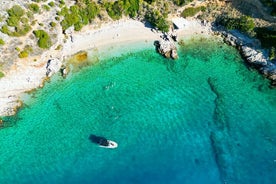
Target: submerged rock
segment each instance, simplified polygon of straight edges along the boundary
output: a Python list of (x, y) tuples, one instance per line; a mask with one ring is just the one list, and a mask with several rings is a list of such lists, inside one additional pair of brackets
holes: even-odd
[(81, 51), (77, 53), (72, 57), (78, 62), (82, 62), (86, 61), (88, 57), (88, 53), (85, 51)]

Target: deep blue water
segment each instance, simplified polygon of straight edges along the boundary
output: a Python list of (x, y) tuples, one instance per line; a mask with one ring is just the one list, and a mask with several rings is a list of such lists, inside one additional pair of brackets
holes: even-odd
[[(9, 127), (0, 130), (0, 183), (164, 183), (213, 184), (226, 182), (230, 184), (276, 184), (276, 90), (269, 89), (269, 82), (257, 73), (248, 69), (235, 49), (216, 41), (203, 40), (186, 42), (179, 49), (180, 58), (176, 61), (164, 59), (155, 52), (151, 43), (145, 43), (142, 48), (133, 49), (133, 44), (126, 53), (118, 52), (119, 48), (127, 48), (128, 44), (99, 51), (95, 50), (90, 52), (91, 61), (96, 58), (99, 62), (71, 74), (65, 80), (57, 76), (43, 88), (33, 93), (21, 111), (14, 117), (4, 119)], [(105, 149), (99, 147), (88, 139), (91, 133), (116, 141), (119, 145), (117, 149)]]

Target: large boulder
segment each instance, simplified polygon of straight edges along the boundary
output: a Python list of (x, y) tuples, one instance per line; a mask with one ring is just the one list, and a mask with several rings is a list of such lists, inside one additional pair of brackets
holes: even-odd
[(66, 75), (67, 77), (69, 70), (68, 72), (68, 67), (64, 65), (62, 65), (60, 69), (61, 76), (64, 78), (66, 78)]
[(167, 58), (177, 59), (178, 57), (177, 53), (177, 49), (175, 45), (172, 41), (168, 40), (162, 40), (160, 41), (156, 41), (155, 44), (157, 51), (162, 55)]
[(47, 77), (51, 77), (51, 76), (59, 71), (60, 71), (62, 64), (62, 63), (59, 59), (56, 58), (48, 60), (46, 67), (46, 75)]

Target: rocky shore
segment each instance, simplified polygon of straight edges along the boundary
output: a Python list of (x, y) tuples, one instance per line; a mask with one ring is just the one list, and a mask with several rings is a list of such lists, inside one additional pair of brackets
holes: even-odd
[(241, 55), (247, 63), (248, 64), (252, 67), (256, 69), (267, 78), (272, 81), (271, 82), (271, 86), (276, 88), (276, 61), (270, 60), (268, 56), (268, 53), (262, 48), (260, 43), (259, 40), (251, 38), (237, 31), (233, 31), (217, 30), (216, 33), (220, 34), (223, 38), (224, 42), (236, 48), (237, 48)]
[[(44, 51), (41, 55), (40, 54), (34, 62), (32, 57), (21, 59), (13, 62), (9, 69), (5, 71), (5, 76), (0, 79), (0, 116), (9, 116), (14, 115), (24, 102), (21, 96), (28, 92), (43, 86), (45, 80), (49, 79), (53, 75), (60, 72), (60, 75), (65, 78), (70, 68), (67, 68), (65, 60), (73, 56), (80, 51), (105, 47), (111, 47), (111, 46), (119, 43), (138, 42), (146, 42), (151, 43), (159, 38), (159, 34), (154, 33), (141, 22), (127, 19), (123, 19), (119, 21), (109, 22), (97, 27), (94, 25), (84, 27), (83, 31), (67, 33), (68, 35), (65, 39), (62, 33), (56, 35), (58, 41), (49, 49)], [(56, 49), (59, 45), (61, 49), (57, 50)], [(11, 57), (10, 61), (14, 60)]]
[[(153, 32), (142, 23), (138, 21), (130, 20), (124, 20), (116, 22), (108, 23), (99, 29), (92, 28), (88, 26), (82, 32), (73, 32), (66, 40), (63, 44), (63, 35), (58, 35), (58, 42), (49, 50), (41, 55), (40, 59), (36, 62), (31, 62), (27, 59), (19, 62), (16, 62), (10, 71), (6, 73), (6, 76), (0, 80), (0, 116), (9, 116), (15, 114), (18, 107), (22, 105), (21, 95), (26, 92), (41, 86), (46, 78), (51, 77), (54, 73), (61, 72), (62, 77), (66, 77), (68, 71), (62, 62), (64, 58), (69, 56), (82, 50), (93, 49), (114, 44), (125, 42), (146, 41), (144, 42), (158, 40), (156, 47), (159, 53), (168, 58), (177, 59), (178, 57), (176, 44), (170, 36), (166, 39), (158, 34)], [(227, 32), (224, 30), (215, 29), (210, 23), (203, 23), (197, 20), (189, 20), (182, 30), (177, 31), (177, 35), (180, 37), (189, 38), (196, 35), (200, 35), (209, 36), (215, 33), (221, 34), (225, 42), (237, 48), (248, 63), (259, 71), (272, 81), (272, 86), (276, 86), (276, 66), (275, 62), (269, 60), (266, 52), (262, 50), (258, 41), (247, 37), (237, 32)], [(59, 43), (62, 47), (62, 49), (57, 51), (56, 48)], [(138, 35), (134, 37), (133, 35)]]

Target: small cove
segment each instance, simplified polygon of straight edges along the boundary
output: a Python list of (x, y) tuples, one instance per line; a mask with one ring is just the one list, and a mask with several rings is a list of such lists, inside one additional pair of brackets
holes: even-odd
[[(63, 80), (58, 77), (36, 92), (23, 109), (18, 114), (13, 126), (0, 130), (0, 183), (167, 183), (220, 183), (224, 182), (245, 184), (250, 183), (272, 184), (276, 179), (276, 167), (275, 163), (276, 145), (276, 91), (269, 88), (269, 82), (256, 72), (247, 69), (237, 51), (220, 42), (203, 39), (187, 42), (179, 48), (179, 61), (165, 60), (155, 52), (152, 43), (122, 45), (105, 50), (90, 51), (90, 57), (98, 57), (100, 62), (82, 69)], [(100, 135), (116, 141), (120, 146), (114, 150), (102, 149), (88, 140), (90, 134)], [(119, 51), (128, 49), (125, 53)]]

